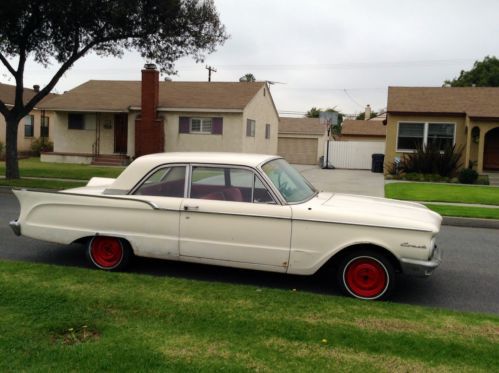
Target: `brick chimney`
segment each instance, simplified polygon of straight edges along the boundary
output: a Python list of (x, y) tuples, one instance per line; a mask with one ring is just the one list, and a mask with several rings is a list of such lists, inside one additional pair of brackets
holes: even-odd
[(369, 120), (371, 117), (371, 113), (372, 113), (370, 105), (368, 105), (370, 104), (366, 105), (365, 112), (365, 116), (364, 120)]
[(137, 118), (135, 122), (135, 156), (137, 157), (142, 155), (161, 152), (165, 152), (164, 145), (164, 130), (163, 119), (157, 117), (157, 110), (159, 99), (159, 73), (154, 64), (145, 64), (142, 71), (141, 92), (141, 113)]

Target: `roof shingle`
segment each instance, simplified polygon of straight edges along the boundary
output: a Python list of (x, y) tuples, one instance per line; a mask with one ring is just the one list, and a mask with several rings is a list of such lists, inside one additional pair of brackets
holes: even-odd
[(301, 118), (279, 117), (279, 133), (288, 133), (310, 135), (323, 135), (326, 133), (326, 129), (324, 125), (320, 124), (319, 118)]
[(441, 114), (443, 113), (467, 115), (471, 117), (494, 118), (499, 118), (499, 88), (491, 87), (389, 87), (388, 92), (388, 105), (387, 109), (388, 113), (414, 113)]
[[(264, 86), (266, 82), (159, 82), (159, 108), (180, 109), (216, 109), (243, 110), (260, 89)], [(91, 80), (42, 105), (47, 109), (61, 110), (104, 111), (128, 111), (130, 107), (141, 107), (141, 81), (115, 81)]]
[[(16, 86), (7, 84), (0, 83), (0, 100), (8, 105), (14, 105), (15, 99), (15, 94)], [(25, 104), (37, 93), (32, 89), (28, 88), (24, 88), (23, 99)], [(41, 102), (43, 103), (57, 96), (59, 96), (50, 92)], [(41, 106), (40, 103), (37, 107)]]
[(386, 126), (383, 125), (383, 121), (377, 120), (344, 120), (342, 124), (341, 135), (366, 136), (375, 136), (386, 137)]

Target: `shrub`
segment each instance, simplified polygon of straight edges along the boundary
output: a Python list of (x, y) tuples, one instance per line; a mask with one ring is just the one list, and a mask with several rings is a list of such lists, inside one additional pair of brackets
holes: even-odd
[(455, 175), (457, 171), (461, 166), (460, 160), (463, 149), (463, 146), (457, 149), (455, 145), (447, 147), (442, 154), (436, 145), (429, 144), (425, 146), (418, 146), (414, 153), (404, 154), (404, 155), (400, 163), (400, 168), (404, 173), (433, 174), (437, 174), (443, 177), (451, 177)]
[(490, 185), (490, 183), (488, 175), (479, 175), (477, 180), (476, 180), (475, 184), (482, 185)]
[(466, 168), (461, 170), (458, 176), (459, 182), (463, 184), (473, 184), (477, 181), (478, 177), (478, 173), (474, 170), (470, 168)]
[(389, 162), (385, 163), (384, 168), (386, 171), (388, 175), (390, 175), (395, 176), (400, 174), (399, 166), (399, 162), (394, 162), (388, 163)]
[(38, 138), (32, 141), (31, 148), (32, 152), (37, 156), (40, 156), (41, 151), (42, 152), (49, 152), (53, 151), (53, 143), (50, 141), (44, 138)]

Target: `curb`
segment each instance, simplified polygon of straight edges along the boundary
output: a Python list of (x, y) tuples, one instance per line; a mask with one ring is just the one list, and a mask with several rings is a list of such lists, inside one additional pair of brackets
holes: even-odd
[(491, 219), (466, 218), (458, 217), (453, 217), (443, 216), (442, 225), (454, 226), (458, 227), (477, 228), (495, 229), (499, 229), (499, 220)]

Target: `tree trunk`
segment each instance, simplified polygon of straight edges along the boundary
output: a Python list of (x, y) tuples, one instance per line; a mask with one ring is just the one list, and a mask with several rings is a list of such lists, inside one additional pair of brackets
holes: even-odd
[(17, 146), (18, 130), (19, 120), (16, 118), (10, 118), (6, 120), (6, 154), (5, 152), (6, 160), (6, 172), (5, 177), (8, 179), (19, 179), (20, 175), (19, 172), (18, 159)]

